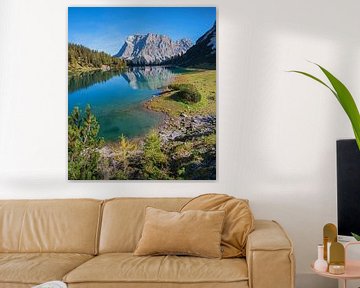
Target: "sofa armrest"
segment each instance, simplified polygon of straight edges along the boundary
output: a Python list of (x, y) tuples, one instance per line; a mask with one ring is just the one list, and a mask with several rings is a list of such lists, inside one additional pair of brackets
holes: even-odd
[(294, 288), (295, 262), (293, 252), (293, 246), (291, 241), (282, 227), (277, 222), (268, 220), (255, 220), (255, 229), (248, 237), (246, 251), (246, 258), (248, 267), (249, 281), (249, 288), (266, 288), (270, 287), (283, 288)]

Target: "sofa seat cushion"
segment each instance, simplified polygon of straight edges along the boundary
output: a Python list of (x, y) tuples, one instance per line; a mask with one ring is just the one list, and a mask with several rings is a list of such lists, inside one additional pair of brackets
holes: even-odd
[[(128, 288), (249, 288), (247, 281), (243, 281), (239, 282), (208, 282), (186, 283), (171, 283), (167, 282), (157, 283), (142, 282), (142, 283), (129, 282), (125, 283), (115, 282), (109, 283), (111, 282), (83, 283), (74, 283), (68, 284), (67, 288)], [(5, 288), (19, 288), (21, 287), (3, 287)], [(3, 288), (0, 284), (0, 288)]]
[(68, 283), (99, 283), (103, 282), (114, 283), (118, 282), (131, 283), (219, 283), (247, 282), (248, 278), (247, 265), (244, 259), (209, 259), (197, 257), (181, 256), (135, 256), (130, 253), (112, 253), (98, 256), (78, 267), (65, 276), (63, 280)]
[(54, 280), (62, 280), (63, 276), (78, 266), (92, 258), (93, 256), (85, 254), (59, 253), (0, 253), (0, 283), (38, 284)]

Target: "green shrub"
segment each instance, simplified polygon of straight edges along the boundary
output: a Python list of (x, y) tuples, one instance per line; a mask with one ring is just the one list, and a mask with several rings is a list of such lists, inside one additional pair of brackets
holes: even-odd
[(167, 158), (166, 154), (162, 151), (161, 146), (160, 138), (158, 134), (154, 130), (147, 135), (144, 145), (143, 168), (144, 179), (151, 179), (155, 180), (168, 179), (167, 171), (166, 166), (167, 168)]
[(68, 119), (68, 178), (71, 180), (91, 180), (101, 178), (98, 166), (100, 159), (100, 154), (97, 150), (102, 147), (103, 142), (102, 139), (98, 138), (98, 134), (100, 127), (94, 115), (92, 114), (90, 106), (88, 105), (84, 114), (82, 114), (79, 108), (75, 107)]
[(188, 104), (191, 103), (196, 103), (200, 101), (201, 101), (201, 95), (200, 93), (193, 84), (171, 84), (170, 86), (169, 84), (169, 89), (178, 91), (173, 95), (174, 99)]

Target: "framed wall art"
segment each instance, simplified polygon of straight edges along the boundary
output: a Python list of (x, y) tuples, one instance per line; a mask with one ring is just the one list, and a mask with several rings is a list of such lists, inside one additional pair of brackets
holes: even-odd
[(216, 180), (216, 7), (69, 7), (68, 12), (68, 179), (73, 180)]

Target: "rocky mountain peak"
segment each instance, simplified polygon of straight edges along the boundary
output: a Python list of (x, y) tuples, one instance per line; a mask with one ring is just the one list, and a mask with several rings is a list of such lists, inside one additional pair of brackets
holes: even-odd
[(147, 65), (150, 64), (159, 64), (162, 62), (175, 56), (178, 56), (183, 54), (192, 46), (192, 42), (188, 39), (181, 39), (174, 42), (169, 36), (151, 33), (143, 35), (131, 35), (126, 38), (125, 42), (119, 51), (115, 56), (116, 57), (122, 58), (135, 64)]

